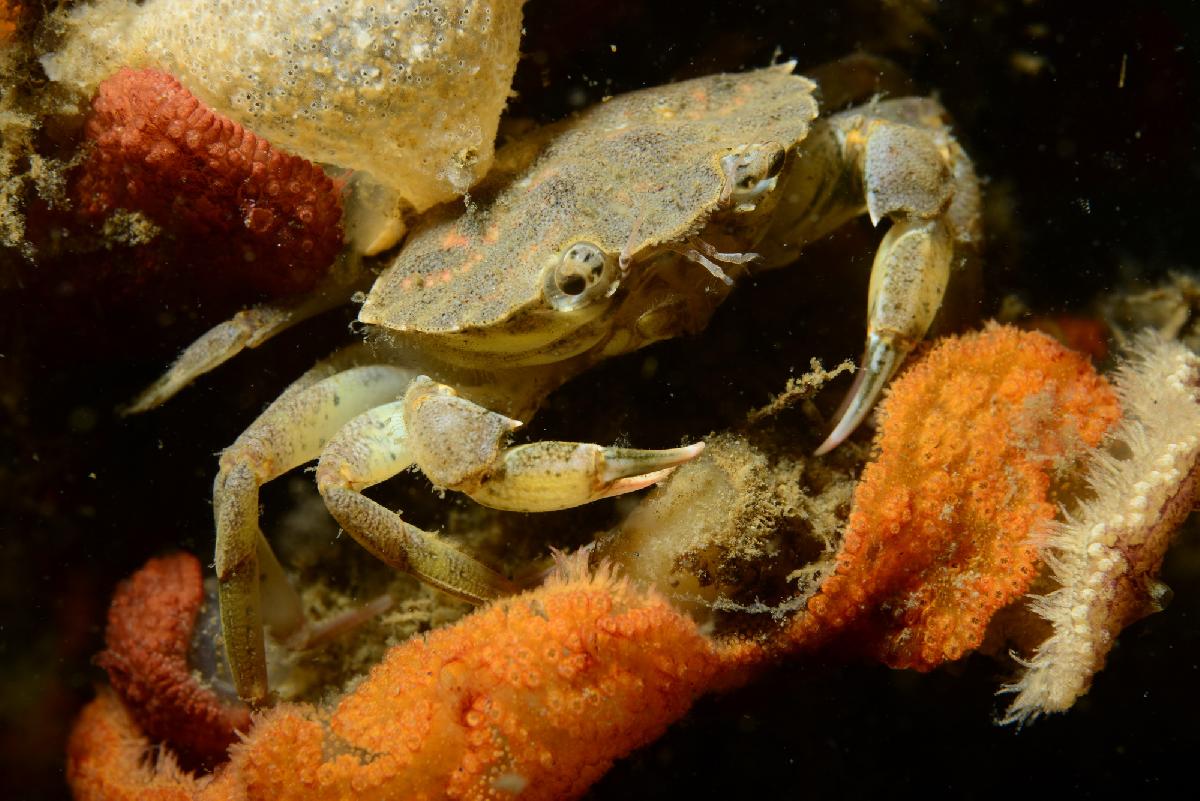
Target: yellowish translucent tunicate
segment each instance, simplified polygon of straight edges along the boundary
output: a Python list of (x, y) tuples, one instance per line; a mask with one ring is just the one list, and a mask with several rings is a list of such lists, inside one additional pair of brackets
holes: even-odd
[(125, 0), (105, 0), (65, 14), (63, 47), (42, 59), (50, 78), (88, 92), (120, 66), (153, 67), (169, 72), (201, 100), (275, 144), (311, 160), (364, 173), (418, 211), (462, 194), (491, 164), (498, 118), (505, 104), (518, 55), (523, 0), (327, 0), (321, 3), (292, 0), (151, 0), (139, 6)]

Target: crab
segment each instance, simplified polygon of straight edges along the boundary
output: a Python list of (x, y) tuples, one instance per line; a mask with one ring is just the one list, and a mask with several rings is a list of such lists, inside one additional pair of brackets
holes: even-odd
[[(788, 63), (739, 74), (721, 74), (620, 95), (499, 149), (495, 167), (465, 202), (439, 206), (420, 220), (392, 262), (376, 279), (359, 312), (368, 340), (338, 351), (291, 384), (222, 455), (213, 493), (220, 606), (226, 652), (239, 696), (254, 704), (269, 699), (263, 632), (302, 646), (312, 628), (258, 525), (260, 486), (315, 458), (318, 491), (338, 524), (377, 558), (453, 595), (478, 603), (516, 591), (518, 585), (475, 558), (361, 493), (415, 465), (436, 487), (456, 490), (489, 507), (526, 511), (563, 509), (648, 486), (699, 453), (704, 443), (656, 451), (567, 442), (536, 442), (509, 448), (508, 439), (550, 391), (601, 360), (703, 328), (738, 276), (791, 263), (802, 246), (861, 214), (891, 223), (876, 253), (870, 281), (865, 354), (839, 419), (818, 452), (833, 449), (861, 422), (904, 357), (926, 333), (940, 305), (953, 265), (978, 239), (979, 193), (971, 162), (950, 133), (942, 107), (930, 98), (887, 99), (820, 117), (817, 84)], [(251, 309), (199, 339), (134, 405), (148, 409), (246, 346), (254, 345), (329, 302), (311, 299), (294, 306)]]

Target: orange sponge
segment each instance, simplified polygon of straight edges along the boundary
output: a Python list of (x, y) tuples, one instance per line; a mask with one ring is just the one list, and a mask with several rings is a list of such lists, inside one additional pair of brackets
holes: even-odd
[[(493, 798), (519, 792), (522, 799), (560, 799), (580, 796), (618, 758), (654, 739), (689, 708), (694, 699), (751, 660), (758, 651), (739, 643), (724, 651), (663, 599), (605, 573), (589, 578), (580, 563), (570, 568), (571, 576), (552, 579), (543, 588), (490, 605), (454, 625), (398, 646), (333, 711), (286, 705), (266, 713), (209, 783), (194, 783), (187, 792), (198, 798), (296, 799)], [(104, 694), (81, 717), (70, 744), (69, 779), (78, 798), (170, 798), (181, 786), (174, 771), (148, 771), (143, 760), (146, 745), (115, 698)]]
[(1038, 546), (1057, 510), (1049, 495), (1053, 478), (1099, 441), (1120, 415), (1117, 396), (1084, 356), (1066, 349), (1046, 335), (993, 325), (980, 333), (944, 339), (894, 382), (879, 411), (878, 455), (863, 472), (836, 569), (792, 625), (791, 638), (795, 645), (811, 647), (837, 633), (851, 631), (888, 666), (927, 670), (979, 646), (993, 613), (1024, 595), (1039, 568)]

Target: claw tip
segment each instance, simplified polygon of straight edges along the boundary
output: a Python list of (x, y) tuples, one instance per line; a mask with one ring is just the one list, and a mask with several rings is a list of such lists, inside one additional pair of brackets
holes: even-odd
[(857, 372), (854, 382), (838, 412), (838, 421), (823, 443), (814, 451), (814, 455), (821, 456), (832, 451), (854, 432), (871, 411), (883, 388), (903, 359), (908, 348), (901, 348), (890, 338), (873, 335), (869, 337), (861, 368)]

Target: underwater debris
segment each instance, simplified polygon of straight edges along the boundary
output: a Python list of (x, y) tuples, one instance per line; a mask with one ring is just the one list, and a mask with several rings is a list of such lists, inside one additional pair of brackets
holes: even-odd
[(1135, 340), (1127, 358), (1116, 372), (1115, 383), (1125, 414), (1104, 448), (1094, 451), (1087, 464), (1087, 485), (1093, 495), (1080, 501), (1052, 531), (1045, 555), (1059, 588), (1046, 595), (1031, 597), (1030, 608), (1053, 625), (1053, 632), (1024, 663), (1024, 674), (1000, 691), (1017, 694), (1001, 722), (1026, 723), (1043, 714), (1064, 711), (1089, 689), (1093, 674), (1100, 670), (1121, 629), (1160, 607), (1167, 590), (1156, 578), (1171, 537), (1196, 504), (1200, 453), (1200, 359), (1184, 345), (1147, 332)]
[[(32, 139), (38, 125), (34, 118), (11, 107), (9, 96), (9, 86), (1, 86), (5, 91), (0, 94), (0, 196), (0, 246), (17, 250), (27, 258), (33, 257), (33, 248), (26, 239), (26, 222), (23, 205), (30, 176), (19, 165), (29, 157), (32, 151)], [(4, 79), (0, 77), (0, 82), (7, 83)]]
[[(631, 579), (653, 587), (701, 624), (704, 631), (738, 629), (751, 621), (727, 619), (725, 613), (752, 613), (780, 621), (802, 607), (833, 565), (833, 557), (854, 487), (851, 446), (827, 460), (784, 452), (787, 446), (771, 436), (748, 437), (733, 432), (706, 435), (704, 452), (650, 491), (615, 529), (597, 539), (592, 554), (593, 563), (610, 562)], [(788, 384), (792, 387), (815, 385), (829, 375), (818, 370)], [(764, 619), (759, 625), (767, 638), (775, 631)]]
[(743, 583), (742, 568), (768, 561), (769, 553), (777, 547), (776, 534), (788, 512), (795, 514), (778, 494), (766, 457), (743, 438), (728, 434), (705, 437), (705, 452), (676, 470), (670, 478), (651, 490), (615, 531), (597, 541), (594, 550), (597, 561), (610, 561), (631, 579), (653, 586), (694, 617), (704, 621), (712, 605)]
[[(86, 139), (94, 145), (81, 169), (74, 188), (83, 215), (100, 219), (120, 210), (138, 212), (160, 227), (172, 229), (188, 250), (206, 250), (205, 267), (230, 274), (224, 278), (273, 295), (293, 293), (309, 289), (323, 277), (342, 245), (341, 202), (338, 186), (315, 165), (274, 148), (264, 140), (207, 108), (170, 76), (157, 71), (122, 69), (100, 84), (86, 126)], [(198, 244), (210, 238), (219, 240), (211, 249)]]
[(1178, 340), (1193, 351), (1200, 351), (1200, 283), (1195, 276), (1186, 272), (1172, 272), (1167, 278), (1151, 288), (1121, 289), (1108, 293), (1099, 300), (1099, 312), (1111, 330), (1118, 346), (1131, 347), (1138, 333), (1146, 329), (1152, 329), (1165, 339)]
[(791, 626), (792, 645), (808, 649), (846, 631), (889, 666), (928, 670), (978, 647), (993, 613), (1024, 595), (1038, 570), (1038, 537), (1057, 512), (1049, 496), (1053, 479), (1064, 474), (1087, 449), (1097, 444), (1119, 414), (1116, 396), (1083, 356), (1067, 350), (1045, 335), (992, 324), (980, 333), (944, 339), (894, 382), (879, 410), (878, 455), (865, 469), (854, 496), (854, 506), (835, 570)]
[(151, 560), (117, 589), (109, 609), (105, 651), (97, 656), (97, 663), (106, 670), (112, 687), (125, 704), (141, 729), (151, 738), (167, 742), (186, 767), (211, 766), (225, 760), (227, 748), (237, 740), (237, 732), (250, 730), (250, 711), (240, 702), (223, 700), (210, 688), (202, 684), (189, 665), (188, 656), (192, 635), (204, 596), (200, 562), (190, 554), (180, 553)]
[[(35, 146), (45, 115), (54, 102), (47, 92), (33, 91), (31, 75), (36, 53), (28, 36), (35, 14), (28, 4), (0, 0), (0, 248), (13, 250), (27, 260), (34, 259), (36, 248), (27, 235), (27, 213), (30, 202), (36, 199), (54, 207), (64, 204), (63, 177), (68, 162), (38, 152)], [(18, 282), (0, 258), (0, 289)]]

